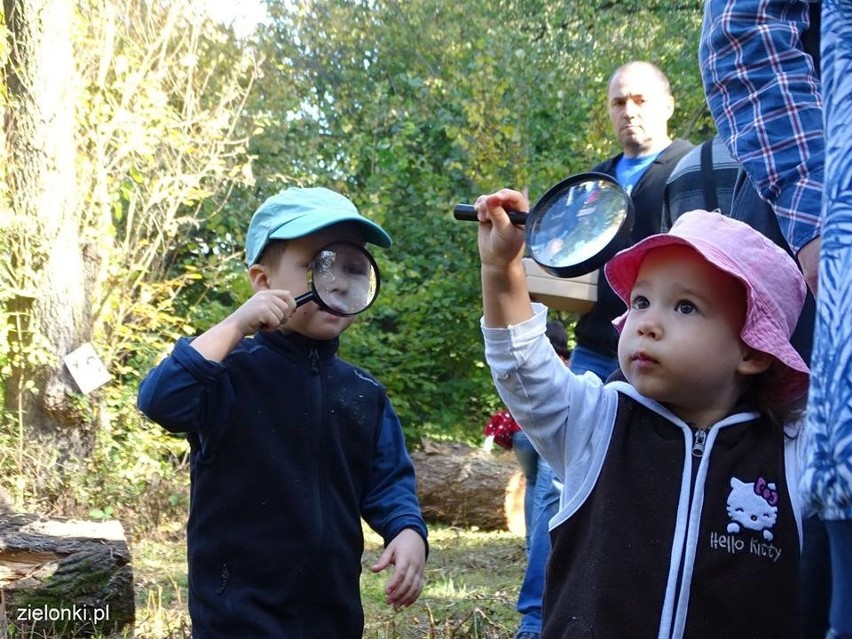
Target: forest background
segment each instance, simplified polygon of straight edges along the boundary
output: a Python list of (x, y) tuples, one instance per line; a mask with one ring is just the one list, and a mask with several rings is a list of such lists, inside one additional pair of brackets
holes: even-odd
[[(117, 518), (138, 538), (185, 519), (188, 502), (187, 444), (143, 419), (134, 407), (138, 382), (179, 336), (199, 334), (235, 309), (250, 293), (243, 260), (244, 232), (261, 201), (285, 187), (321, 185), (341, 191), (393, 236), (393, 248), (374, 251), (383, 275), (380, 299), (345, 335), (341, 354), (374, 373), (387, 387), (412, 449), (428, 438), (478, 443), (484, 422), (499, 403), (485, 365), (479, 323), (481, 308), (475, 226), (453, 221), (452, 206), (504, 185), (528, 189), (533, 200), (562, 178), (584, 170), (617, 151), (606, 111), (605, 86), (614, 68), (631, 59), (653, 60), (668, 74), (677, 106), (669, 132), (699, 143), (715, 132), (704, 101), (696, 55), (702, 0), (590, 0), (585, 2), (534, 0), (266, 0), (267, 18), (254, 29), (239, 30), (208, 17), (203, 0), (4, 0), (0, 52), (4, 73), (0, 94), (5, 120), (0, 172), (0, 483), (14, 509), (48, 515)], [(84, 395), (69, 374), (62, 358), (85, 343), (93, 346), (109, 373), (110, 382)], [(576, 318), (563, 312), (559, 317), (569, 328)]]

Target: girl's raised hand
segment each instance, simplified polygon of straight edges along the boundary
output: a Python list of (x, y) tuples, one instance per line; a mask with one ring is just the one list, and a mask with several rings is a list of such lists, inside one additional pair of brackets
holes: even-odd
[(479, 222), (478, 244), (480, 256), (483, 266), (503, 268), (516, 261), (520, 261), (524, 251), (524, 228), (513, 224), (509, 219), (506, 211), (528, 211), (529, 202), (525, 195), (517, 191), (509, 189), (502, 189), (494, 193), (480, 196), (474, 204)]

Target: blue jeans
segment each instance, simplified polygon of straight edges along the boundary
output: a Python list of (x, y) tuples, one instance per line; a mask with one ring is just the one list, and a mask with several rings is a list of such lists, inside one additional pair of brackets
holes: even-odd
[(512, 446), (516, 459), (525, 479), (524, 508), (525, 538), (525, 551), (529, 554), (537, 479), (539, 456), (526, 434), (522, 430), (512, 434)]
[[(527, 549), (528, 561), (518, 599), (517, 610), (523, 616), (517, 632), (531, 632), (540, 634), (542, 626), (542, 599), (544, 590), (546, 566), (551, 547), (549, 533), (549, 523), (558, 511), (560, 490), (554, 482), (558, 480), (549, 465), (536, 454), (537, 458), (534, 496), (531, 523), (528, 527)], [(590, 370), (604, 380), (618, 368), (617, 359), (601, 355), (584, 347), (577, 347), (572, 352), (568, 367), (577, 375)], [(525, 476), (531, 465), (528, 458), (525, 465), (518, 457)]]
[(612, 357), (604, 355), (581, 346), (577, 346), (572, 350), (569, 366), (570, 370), (576, 374), (580, 375), (588, 371), (595, 373), (601, 380), (606, 381), (608, 377), (618, 369), (618, 362), (617, 357)]
[(831, 578), (829, 540), (824, 522), (817, 515), (812, 515), (803, 521), (803, 538), (799, 572), (800, 578), (800, 616), (799, 639), (824, 639), (828, 628), (828, 614), (831, 597)]
[(541, 611), (546, 565), (551, 546), (548, 531), (549, 520), (557, 514), (560, 490), (554, 483), (555, 475), (547, 463), (539, 456), (537, 462), (537, 469), (535, 486), (533, 511), (527, 547), (528, 560), (517, 603), (517, 611), (523, 615), (518, 632), (541, 632), (542, 622)]
[(834, 636), (843, 638), (852, 637), (852, 520), (826, 520), (825, 525), (831, 549), (831, 559), (832, 598), (829, 619)]

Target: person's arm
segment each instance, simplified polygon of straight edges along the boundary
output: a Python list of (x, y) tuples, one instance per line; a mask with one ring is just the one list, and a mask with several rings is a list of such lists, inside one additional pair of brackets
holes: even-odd
[(374, 448), (374, 453), (366, 495), (361, 507), (361, 514), (370, 527), (382, 536), (387, 547), (371, 569), (375, 573), (394, 565), (394, 571), (385, 589), (387, 603), (397, 608), (410, 605), (418, 598), (423, 586), (423, 575), (427, 553), (427, 531), (416, 494), (414, 468), (405, 446), (404, 438), (399, 420), (389, 401), (386, 401), (379, 433)]
[(402, 530), (386, 547), (384, 551), (375, 564), (371, 567), (371, 571), (375, 573), (382, 571), (392, 564), (395, 568), (393, 574), (385, 589), (385, 601), (396, 609), (407, 607), (414, 603), (422, 592), (424, 581), (423, 575), (426, 561), (426, 543), (424, 538), (415, 530), (408, 528)]
[(427, 535), (426, 526), (421, 514), (420, 506), (416, 493), (414, 467), (407, 450), (400, 422), (389, 400), (386, 398), (379, 433), (373, 448), (374, 452), (370, 470), (370, 477), (361, 507), (361, 514), (364, 519), (387, 543), (406, 528), (413, 528), (425, 539)]
[(810, 287), (816, 292), (825, 146), (823, 130), (823, 107), (820, 85), (811, 57), (802, 49), (801, 38), (809, 23), (807, 0), (764, 2), (756, 0), (707, 0), (699, 51), (699, 58), (707, 101), (721, 137), (733, 156), (741, 164), (763, 199), (773, 207), (786, 240), (798, 259)]
[(224, 373), (226, 369), (221, 363), (243, 338), (260, 330), (277, 330), (281, 324), (285, 323), (296, 306), (292, 295), (287, 291), (265, 289), (256, 293), (228, 317), (196, 338), (179, 340), (171, 354), (148, 374), (138, 389), (137, 406), (145, 415), (171, 432), (195, 432), (205, 416), (225, 410), (234, 395)]
[(508, 218), (507, 210), (524, 211), (529, 210), (529, 203), (526, 197), (518, 191), (504, 189), (493, 194), (480, 196), (475, 203), (479, 222), (478, 242), (481, 261), (481, 278), (485, 326), (494, 328), (510, 326), (524, 321), (533, 316), (522, 259), (524, 252), (524, 228), (513, 225)]
[(221, 363), (243, 338), (261, 331), (276, 330), (285, 323), (296, 308), (295, 300), (288, 290), (265, 289), (257, 292), (228, 317), (206, 331), (191, 342), (192, 347), (208, 360)]
[(617, 393), (603, 388), (601, 380), (592, 374), (577, 376), (562, 362), (545, 334), (547, 307), (538, 302), (532, 305), (534, 315), (528, 320), (508, 328), (488, 327), (481, 321), (486, 358), (498, 394), (539, 452), (562, 480), (568, 480), (566, 470), (571, 467), (574, 478), (584, 475), (594, 455), (589, 454), (590, 447), (599, 446), (613, 420), (617, 403)]
[(233, 398), (233, 392), (226, 374), (226, 367), (221, 363), (208, 360), (192, 347), (189, 338), (182, 338), (176, 344), (171, 354), (150, 371), (138, 387), (137, 406), (143, 414), (170, 432), (185, 433), (198, 431), (205, 419), (212, 422), (211, 415), (225, 413)]

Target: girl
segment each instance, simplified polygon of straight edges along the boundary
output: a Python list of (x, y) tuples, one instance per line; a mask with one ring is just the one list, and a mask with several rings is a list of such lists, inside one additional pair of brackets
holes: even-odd
[(603, 384), (592, 375), (574, 376), (554, 355), (544, 335), (546, 308), (529, 302), (522, 265), (523, 231), (509, 222), (505, 210), (528, 210), (528, 201), (517, 191), (504, 190), (477, 199), (484, 313), (482, 323), (487, 359), (501, 397), (564, 484), (559, 512), (551, 522), (552, 551), (545, 585), (543, 638), (618, 637), (702, 638), (791, 637), (796, 632), (797, 577), (802, 507), (795, 490), (799, 473), (797, 425), (808, 383), (808, 368), (789, 342), (805, 296), (805, 283), (789, 255), (747, 225), (714, 213), (695, 211), (682, 215), (668, 234), (654, 235), (615, 256), (604, 268), (609, 282), (629, 310), (614, 322), (620, 333), (618, 353), (622, 379)]

